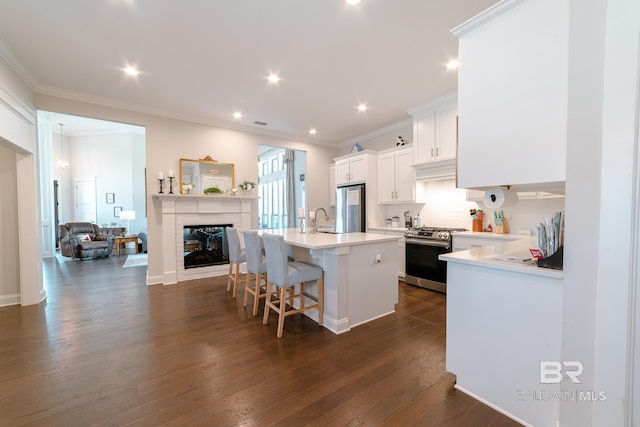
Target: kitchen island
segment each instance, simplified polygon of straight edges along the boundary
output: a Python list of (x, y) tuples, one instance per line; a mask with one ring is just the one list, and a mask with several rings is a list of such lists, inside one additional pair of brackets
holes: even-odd
[(545, 269), (523, 263), (518, 260), (529, 258), (529, 247), (535, 247), (535, 241), (521, 238), (511, 242), (501, 243), (497, 239), (495, 245), (441, 255), (440, 259), (447, 261), (447, 294), (446, 369), (457, 376), (455, 387), (525, 425), (555, 426), (559, 416), (559, 383), (541, 383), (541, 362), (559, 363), (561, 359), (562, 301), (562, 271)]
[[(322, 267), (324, 271), (324, 301), (323, 326), (336, 334), (344, 333), (356, 326), (395, 312), (395, 305), (398, 301), (397, 252), (398, 237), (372, 233), (348, 233), (342, 234), (320, 233), (301, 233), (299, 229), (273, 229), (260, 232), (283, 236), (290, 249), (290, 254), (295, 260), (311, 262)], [(305, 292), (312, 294), (317, 293), (317, 286), (305, 286)], [(317, 321), (317, 310), (310, 310), (304, 314)]]

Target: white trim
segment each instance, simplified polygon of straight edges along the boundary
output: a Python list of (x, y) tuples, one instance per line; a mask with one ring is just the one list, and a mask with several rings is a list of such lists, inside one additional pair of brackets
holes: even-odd
[(636, 116), (634, 142), (634, 158), (632, 188), (632, 194), (631, 231), (630, 260), (635, 261), (630, 263), (628, 296), (628, 318), (626, 374), (625, 394), (629, 403), (625, 407), (625, 417), (626, 425), (632, 425), (633, 421), (637, 422), (640, 417), (640, 407), (638, 407), (639, 397), (635, 395), (634, 388), (640, 391), (640, 384), (636, 384), (640, 379), (640, 294), (637, 290), (640, 285), (640, 276), (638, 272), (638, 262), (640, 262), (640, 198), (638, 194), (640, 187), (640, 50), (638, 56), (638, 74), (636, 78)]
[(35, 125), (36, 121), (36, 115), (35, 111), (28, 108), (18, 101), (17, 98), (6, 89), (0, 87), (0, 99), (17, 114), (21, 117), (29, 122), (30, 124)]
[(96, 96), (74, 91), (66, 90), (44, 85), (39, 85), (33, 91), (39, 94), (47, 95), (56, 97), (129, 111), (205, 125), (240, 131), (255, 134), (268, 136), (293, 141), (335, 148), (335, 145), (329, 141), (321, 141), (316, 138), (304, 137), (297, 135), (285, 133), (257, 127), (257, 125), (249, 125), (220, 121), (209, 118), (197, 116), (163, 108), (159, 108), (126, 102), (110, 98)]
[(480, 27), (496, 19), (502, 15), (517, 7), (527, 0), (504, 0), (490, 7), (479, 14), (454, 28), (450, 31), (454, 36), (459, 37), (466, 35)]
[(15, 305), (20, 305), (21, 303), (21, 296), (18, 292), (18, 294), (0, 295), (0, 307)]
[(35, 77), (29, 70), (20, 60), (17, 55), (13, 52), (7, 43), (0, 36), (0, 55), (8, 64), (25, 82), (32, 90), (39, 85)]
[(395, 123), (359, 136), (346, 141), (339, 144), (338, 147), (348, 147), (359, 141), (365, 141), (369, 139), (389, 133), (392, 131), (408, 126), (411, 126), (413, 122), (412, 119), (407, 119), (400, 122)]
[(457, 107), (458, 94), (457, 92), (453, 92), (448, 94), (411, 108), (407, 109), (407, 113), (414, 117), (422, 118), (428, 113), (438, 110), (448, 109), (450, 107)]
[(533, 425), (529, 424), (510, 413), (478, 396), (462, 387), (457, 384), (454, 384), (454, 388), (464, 393), (477, 400), (500, 413), (521, 424), (524, 426), (533, 427)]
[(429, 180), (455, 178), (456, 174), (456, 168), (457, 166), (455, 158), (445, 159), (415, 163), (411, 165), (415, 171), (415, 180)]

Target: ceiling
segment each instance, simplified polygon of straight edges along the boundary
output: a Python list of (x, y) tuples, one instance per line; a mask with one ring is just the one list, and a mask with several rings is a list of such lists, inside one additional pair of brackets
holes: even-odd
[[(57, 0), (53, 3), (41, 0), (3, 0), (0, 4), (0, 53), (23, 77), (35, 92), (82, 100), (165, 116), (330, 145), (336, 145), (410, 118), (405, 110), (457, 90), (457, 72), (446, 69), (445, 64), (457, 56), (457, 39), (448, 31), (497, 2), (489, 0), (364, 0), (359, 5), (349, 6), (342, 0), (192, 0), (170, 1), (146, 0)], [(122, 72), (125, 66), (136, 66), (141, 73), (136, 78)], [(282, 79), (277, 85), (267, 82), (268, 73), (277, 73)], [(366, 102), (368, 110), (359, 113), (356, 106)], [(244, 114), (240, 120), (232, 117), (235, 110)], [(313, 137), (308, 132), (312, 127), (318, 131)], [(255, 121), (266, 122), (266, 126), (255, 125)]]

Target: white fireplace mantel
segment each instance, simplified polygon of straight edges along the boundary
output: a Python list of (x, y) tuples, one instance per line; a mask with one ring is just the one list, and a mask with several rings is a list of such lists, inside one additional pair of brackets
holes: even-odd
[(191, 225), (214, 224), (231, 224), (240, 229), (257, 229), (257, 196), (183, 195), (179, 194), (155, 194), (151, 196), (161, 203), (153, 203), (161, 209), (162, 256), (162, 283), (166, 285), (189, 280), (223, 275), (228, 272), (228, 265), (200, 267), (188, 269), (184, 269), (184, 252), (183, 227)]

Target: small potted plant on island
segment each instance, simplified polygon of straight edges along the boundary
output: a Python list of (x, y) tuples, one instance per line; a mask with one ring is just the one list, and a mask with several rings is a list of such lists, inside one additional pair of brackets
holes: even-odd
[(239, 185), (242, 195), (252, 195), (253, 193), (253, 189), (257, 188), (256, 187), (256, 184), (248, 181), (244, 181), (243, 183)]

